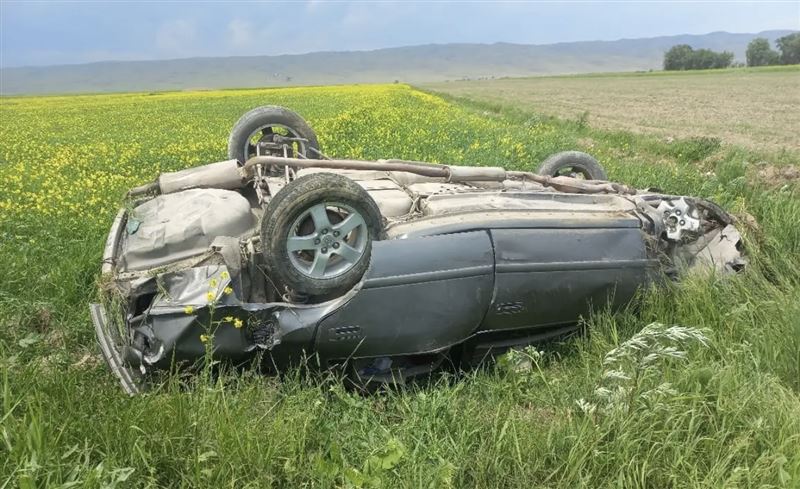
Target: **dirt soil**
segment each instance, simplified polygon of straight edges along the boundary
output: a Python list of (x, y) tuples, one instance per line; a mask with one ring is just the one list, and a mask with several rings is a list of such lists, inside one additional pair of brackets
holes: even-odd
[(738, 69), (697, 72), (617, 74), (464, 81), (423, 85), (423, 88), (471, 99), (498, 103), (525, 110), (570, 119), (579, 119), (588, 111), (588, 125), (598, 128), (655, 134), (666, 137), (712, 136), (720, 138), (724, 144), (742, 146), (753, 150), (770, 151), (785, 149), (800, 151), (800, 66), (762, 69)]

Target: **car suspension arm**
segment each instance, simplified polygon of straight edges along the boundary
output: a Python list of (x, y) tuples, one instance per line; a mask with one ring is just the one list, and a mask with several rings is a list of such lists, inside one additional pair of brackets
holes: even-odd
[(273, 156), (256, 156), (248, 160), (241, 170), (250, 177), (257, 165), (299, 168), (321, 168), (347, 170), (394, 171), (411, 173), (429, 177), (442, 178), (449, 182), (502, 181), (510, 179), (531, 181), (566, 193), (599, 193), (636, 194), (636, 190), (624, 185), (607, 181), (583, 180), (565, 176), (552, 177), (524, 171), (509, 171), (496, 167), (488, 167), (445, 165), (396, 159), (371, 161), (339, 159), (318, 160), (314, 159), (302, 159)]

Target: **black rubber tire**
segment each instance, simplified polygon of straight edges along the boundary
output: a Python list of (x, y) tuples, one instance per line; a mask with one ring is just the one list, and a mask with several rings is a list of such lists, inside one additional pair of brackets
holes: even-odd
[[(349, 178), (333, 173), (313, 173), (296, 179), (285, 186), (272, 198), (266, 207), (261, 223), (261, 245), (266, 267), (273, 281), (275, 281), (283, 293), (284, 286), (295, 292), (312, 296), (335, 297), (347, 291), (360, 281), (370, 262), (372, 241), (381, 239), (383, 226), (381, 213), (377, 205), (370, 195), (359, 185)], [(368, 238), (362, 256), (354, 266), (340, 275), (334, 277), (317, 279), (305, 275), (295, 268), (290, 259), (286, 244), (293, 223), (306, 209), (324, 202), (335, 202), (350, 206), (362, 216), (367, 226)]]
[(566, 168), (574, 168), (583, 173), (585, 177), (590, 180), (608, 180), (607, 173), (600, 163), (593, 157), (589, 154), (577, 151), (565, 151), (553, 155), (548, 158), (542, 163), (537, 171), (539, 175), (558, 176), (559, 172)]
[(229, 136), (228, 149), (228, 158), (237, 160), (243, 163), (249, 158), (245, 151), (245, 145), (249, 137), (259, 128), (267, 125), (278, 124), (288, 127), (298, 136), (308, 140), (308, 146), (317, 150), (306, 150), (306, 157), (312, 159), (319, 159), (321, 149), (316, 134), (301, 116), (291, 110), (278, 106), (262, 106), (251, 110), (243, 115), (234, 125)]

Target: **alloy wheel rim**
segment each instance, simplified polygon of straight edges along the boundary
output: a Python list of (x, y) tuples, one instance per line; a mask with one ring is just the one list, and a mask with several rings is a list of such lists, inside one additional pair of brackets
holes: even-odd
[[(316, 279), (328, 279), (340, 276), (353, 268), (364, 255), (368, 240), (368, 231), (366, 221), (360, 213), (347, 204), (322, 202), (309, 207), (297, 217), (290, 228), (286, 243), (286, 248), (290, 261), (295, 269), (305, 276)], [(313, 230), (308, 232), (309, 222), (313, 224)]]

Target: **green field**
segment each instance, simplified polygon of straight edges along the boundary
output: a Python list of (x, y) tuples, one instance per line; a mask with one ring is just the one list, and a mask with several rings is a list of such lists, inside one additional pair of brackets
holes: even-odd
[[(800, 200), (797, 184), (765, 182), (753, 177), (764, 154), (713, 140), (681, 136), (668, 143), (660, 137), (606, 129), (572, 116), (565, 120), (484, 103), (452, 101), (399, 85), (0, 99), (0, 389), (0, 487), (464, 487), (775, 488), (800, 487)], [(225, 158), (228, 130), (244, 111), (264, 103), (286, 105), (306, 117), (319, 134), (324, 152), (337, 157), (390, 157), (534, 169), (543, 158), (556, 151), (590, 147), (615, 181), (711, 198), (739, 217), (752, 263), (746, 273), (735, 277), (694, 277), (663, 289), (645, 291), (630, 310), (584, 318), (589, 334), (513, 355), (497, 366), (456, 376), (446, 373), (413, 386), (365, 397), (345, 390), (335, 377), (298, 371), (279, 379), (249, 374), (172, 379), (145, 396), (127, 398), (100, 359), (86, 305), (95, 298), (103, 242), (123, 192), (164, 172)], [(708, 340), (684, 339), (666, 333), (642, 334), (641, 329), (653, 322), (697, 328)], [(630, 346), (632, 336), (669, 352), (646, 364)], [(608, 353), (622, 345), (623, 356), (612, 364), (619, 375), (602, 377)], [(780, 162), (795, 165), (793, 152), (785, 152)]]

